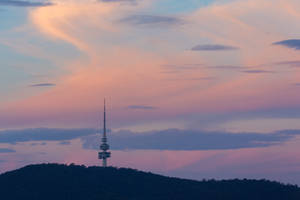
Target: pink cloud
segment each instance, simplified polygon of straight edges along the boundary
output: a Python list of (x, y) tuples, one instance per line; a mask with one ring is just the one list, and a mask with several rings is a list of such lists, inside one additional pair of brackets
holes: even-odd
[[(176, 30), (181, 37), (189, 36), (189, 43), (197, 41), (199, 37), (204, 38), (211, 42), (235, 46), (241, 48), (236, 52), (211, 54), (188, 51), (179, 44), (178, 50), (174, 50), (177, 41), (172, 41), (167, 38), (162, 39), (159, 32), (150, 38), (132, 27), (119, 24), (118, 19), (133, 12), (137, 12), (147, 7), (148, 1), (138, 6), (101, 3), (84, 3), (80, 1), (58, 2), (55, 6), (32, 9), (30, 13), (30, 20), (40, 32), (53, 39), (58, 39), (72, 44), (83, 52), (87, 57), (79, 58), (63, 63), (62, 66), (68, 73), (57, 78), (56, 86), (42, 93), (4, 105), (1, 110), (0, 118), (2, 127), (23, 126), (90, 126), (96, 122), (96, 112), (100, 112), (103, 97), (108, 97), (112, 106), (111, 115), (116, 123), (123, 122), (133, 123), (142, 120), (171, 119), (181, 115), (204, 113), (244, 112), (269, 108), (284, 108), (298, 105), (299, 96), (295, 89), (290, 87), (290, 82), (295, 82), (299, 79), (298, 71), (287, 73), (267, 64), (279, 61), (300, 58), (296, 52), (278, 47), (271, 46), (272, 42), (276, 41), (288, 36), (287, 30), (281, 30), (281, 24), (275, 21), (288, 21), (296, 32), (298, 26), (294, 23), (298, 17), (291, 7), (297, 7), (298, 3), (294, 1), (279, 1), (260, 0), (250, 1), (246, 0), (204, 7), (184, 17), (189, 23), (185, 24), (183, 29)], [(248, 74), (231, 71), (203, 68), (170, 74), (162, 73), (161, 65), (170, 64), (181, 65), (189, 63), (201, 63), (206, 65), (235, 64), (242, 66), (259, 66), (265, 70), (279, 70), (278, 74)], [(148, 105), (160, 108), (152, 111), (128, 111), (128, 105)], [(255, 16), (263, 16), (275, 22), (271, 23), (263, 18), (258, 22)], [(205, 77), (216, 77), (216, 80), (207, 80), (191, 81)], [(130, 37), (140, 38), (130, 43), (125, 40)], [(157, 51), (150, 50), (157, 47), (161, 50)]]

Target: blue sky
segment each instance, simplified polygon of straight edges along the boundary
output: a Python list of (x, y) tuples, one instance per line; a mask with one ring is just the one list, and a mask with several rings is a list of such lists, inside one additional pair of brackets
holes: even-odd
[(218, 1), (216, 0), (188, 0), (184, 1), (176, 0), (164, 0), (160, 1), (156, 1), (154, 5), (153, 6), (152, 10), (148, 10), (154, 13), (167, 14), (181, 14), (191, 12), (196, 10), (200, 8), (201, 7), (207, 6), (216, 2)]

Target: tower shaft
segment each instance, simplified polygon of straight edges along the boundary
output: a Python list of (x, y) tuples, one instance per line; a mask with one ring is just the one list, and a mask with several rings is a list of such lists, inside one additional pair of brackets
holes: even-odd
[(103, 167), (107, 167), (107, 158), (104, 158), (102, 164)]
[(107, 167), (107, 158), (111, 157), (111, 153), (109, 151), (108, 153), (109, 147), (109, 145), (107, 143), (106, 124), (106, 107), (105, 98), (104, 100), (104, 107), (103, 124), (103, 131), (102, 144), (100, 146), (100, 150), (102, 150), (103, 151), (99, 152), (99, 156), (98, 154), (99, 159), (102, 159), (102, 163), (103, 167)]
[(106, 103), (104, 98), (104, 109), (103, 124), (103, 138), (106, 138)]

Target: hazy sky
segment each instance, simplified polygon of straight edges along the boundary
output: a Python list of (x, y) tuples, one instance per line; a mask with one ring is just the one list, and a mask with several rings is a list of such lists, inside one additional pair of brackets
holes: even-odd
[[(96, 153), (93, 135), (102, 125), (102, 107), (104, 96), (108, 103), (108, 125), (115, 135), (115, 155), (113, 163), (118, 166), (135, 167), (182, 177), (205, 177), (228, 178), (240, 177), (267, 178), (300, 184), (300, 177), (295, 176), (300, 170), (300, 159), (291, 159), (299, 153), (298, 131), (300, 127), (300, 0), (68, 0), (38, 1), (0, 0), (0, 131), (0, 170), (9, 170), (26, 164), (51, 161), (56, 162), (75, 162), (87, 164), (97, 164), (93, 160)], [(79, 134), (69, 135), (71, 130)], [(132, 137), (136, 144), (129, 143)], [(61, 148), (64, 154), (56, 152)], [(260, 163), (265, 157), (267, 163)], [(35, 129), (42, 127), (49, 129)]]

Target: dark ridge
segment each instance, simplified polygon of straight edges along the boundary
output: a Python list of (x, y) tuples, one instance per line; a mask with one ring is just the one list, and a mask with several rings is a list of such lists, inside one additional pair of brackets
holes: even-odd
[(213, 180), (195, 181), (176, 178), (171, 178), (130, 169), (120, 168), (121, 169), (113, 168), (89, 167), (72, 165), (48, 164), (43, 164), (39, 165), (32, 165), (0, 175), (0, 195), (1, 199), (8, 200), (22, 199), (27, 200), (199, 200), (274, 200), (300, 200), (300, 189), (296, 186), (282, 184), (265, 180), (235, 180), (217, 181)]

